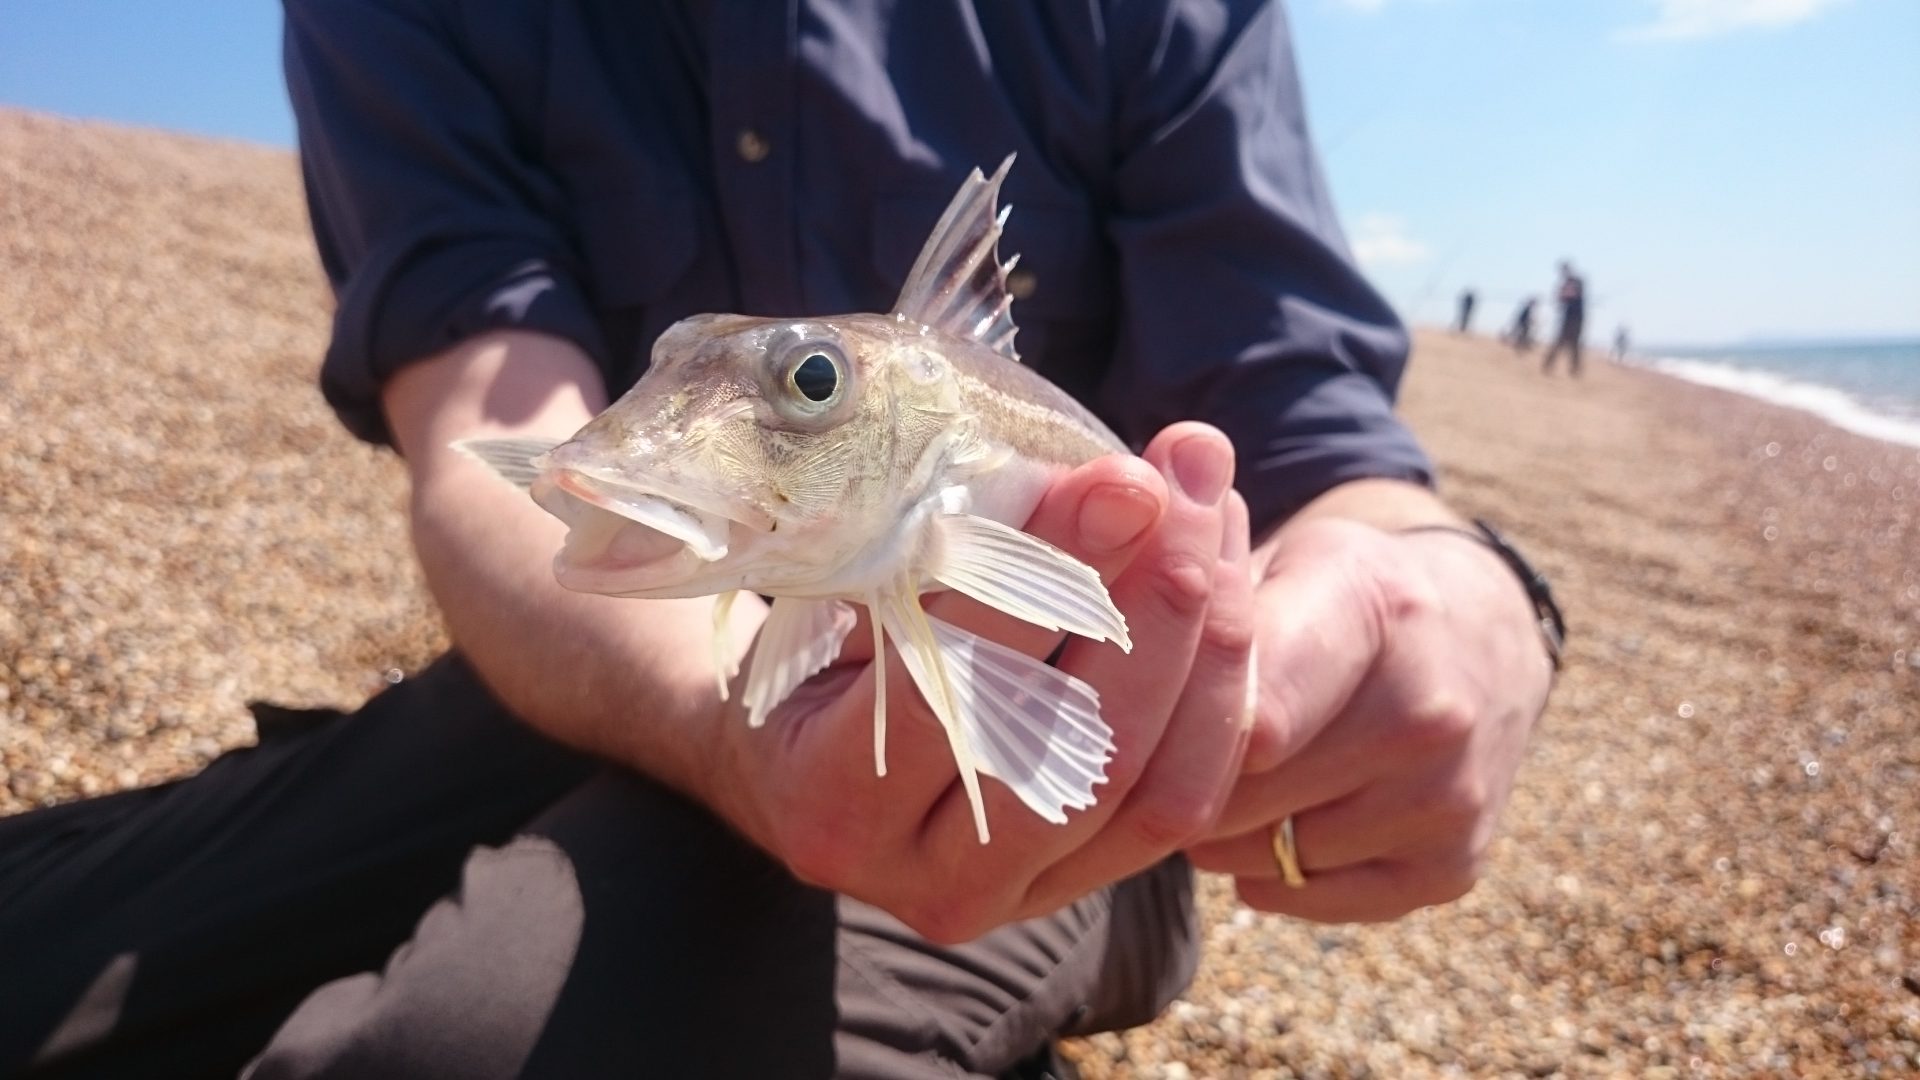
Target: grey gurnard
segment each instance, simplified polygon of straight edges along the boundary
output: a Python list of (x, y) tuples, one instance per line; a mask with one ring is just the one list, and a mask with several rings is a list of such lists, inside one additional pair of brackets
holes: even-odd
[[(527, 439), (466, 440), (455, 446), (518, 485), (570, 527), (554, 568), (562, 586), (591, 593), (651, 598), (721, 595), (714, 623), (723, 694), (737, 670), (725, 632), (727, 607), (739, 589), (774, 598), (751, 659), (742, 698), (755, 727), (801, 683), (830, 664), (856, 623), (853, 602), (869, 608), (877, 658), (891, 638), (913, 682), (945, 729), (983, 844), (990, 839), (978, 773), (998, 778), (1041, 818), (1064, 824), (1067, 810), (1091, 807), (1115, 746), (1093, 687), (1053, 667), (927, 614), (920, 595), (949, 588), (1033, 624), (1131, 648), (1124, 619), (1094, 569), (1020, 529), (1054, 479), (1078, 465), (1127, 448), (1109, 429), (1062, 391), (1018, 362), (1007, 273), (996, 251), (1007, 213), (996, 206), (1011, 156), (990, 179), (973, 170), (932, 230), (891, 312), (800, 319), (701, 314), (673, 325), (654, 344), (651, 367), (626, 394), (566, 441)], [(875, 768), (885, 776), (885, 663), (876, 663)]]

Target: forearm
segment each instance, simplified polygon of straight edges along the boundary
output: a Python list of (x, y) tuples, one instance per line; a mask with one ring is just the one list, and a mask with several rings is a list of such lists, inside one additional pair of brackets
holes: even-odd
[[(565, 527), (483, 468), (447, 448), (456, 439), (480, 436), (570, 435), (605, 404), (605, 392), (591, 363), (570, 344), (535, 335), (506, 333), (484, 336), (401, 372), (391, 381), (383, 401), (413, 478), (411, 513), (416, 551), (455, 641), (494, 693), (518, 716), (557, 739), (620, 762), (697, 796), (710, 769), (718, 690), (710, 651), (704, 644), (712, 633), (713, 600), (642, 601), (575, 594), (556, 585), (550, 567)], [(748, 642), (757, 605), (737, 604), (735, 642)]]

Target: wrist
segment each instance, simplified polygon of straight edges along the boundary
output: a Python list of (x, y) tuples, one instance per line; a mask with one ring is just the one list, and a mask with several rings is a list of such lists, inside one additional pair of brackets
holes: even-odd
[(1406, 481), (1378, 478), (1363, 478), (1336, 486), (1318, 496), (1263, 537), (1256, 537), (1253, 561), (1257, 578), (1264, 575), (1274, 554), (1290, 534), (1319, 522), (1338, 521), (1367, 527), (1389, 535), (1424, 525), (1468, 526), (1466, 522), (1424, 486)]
[[(474, 466), (421, 471), (413, 490), (412, 523), (416, 552), (453, 638), (498, 699), (523, 720), (550, 737), (658, 779), (690, 795), (701, 795), (714, 753), (711, 738), (721, 706), (712, 651), (704, 645), (712, 631), (712, 600), (627, 600), (569, 592), (555, 582), (550, 565), (565, 528), (520, 493)], [(751, 640), (751, 629), (736, 632), (736, 641)]]

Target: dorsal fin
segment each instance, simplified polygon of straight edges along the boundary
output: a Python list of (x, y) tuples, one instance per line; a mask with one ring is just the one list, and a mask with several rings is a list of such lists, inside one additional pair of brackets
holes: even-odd
[(976, 340), (1011, 360), (1019, 360), (1012, 343), (1018, 329), (1011, 316), (1012, 297), (1007, 288), (1007, 276), (1019, 258), (998, 262), (997, 245), (1010, 208), (997, 208), (998, 191), (1015, 158), (1009, 154), (990, 179), (984, 177), (978, 168), (973, 169), (939, 220), (919, 254), (893, 310), (893, 314), (965, 339)]

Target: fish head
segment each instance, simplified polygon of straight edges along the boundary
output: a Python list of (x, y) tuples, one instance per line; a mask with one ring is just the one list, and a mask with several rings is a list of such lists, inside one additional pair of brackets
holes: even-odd
[(676, 323), (656, 342), (649, 370), (628, 393), (541, 460), (532, 492), (536, 502), (569, 525), (568, 538), (554, 565), (560, 584), (578, 591), (645, 597), (697, 596), (739, 588), (776, 591), (827, 579), (896, 517), (899, 444), (894, 369), (901, 330), (890, 317), (869, 316), (802, 321), (705, 314)]

